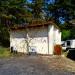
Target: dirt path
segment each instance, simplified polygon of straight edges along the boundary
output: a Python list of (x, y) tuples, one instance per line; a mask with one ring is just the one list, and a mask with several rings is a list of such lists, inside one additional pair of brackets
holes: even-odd
[[(23, 56), (21, 57), (16, 57), (5, 59), (0, 59), (0, 75), (75, 75), (75, 73), (73, 72), (65, 71), (56, 69), (51, 67), (52, 66), (55, 64), (52, 64), (53, 62), (52, 63), (53, 59), (52, 61), (53, 57), (52, 58), (37, 56)], [(47, 62), (50, 60), (51, 62)]]

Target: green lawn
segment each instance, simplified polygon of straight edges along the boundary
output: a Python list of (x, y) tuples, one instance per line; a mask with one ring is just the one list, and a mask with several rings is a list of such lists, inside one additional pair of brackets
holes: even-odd
[(24, 53), (16, 53), (18, 54), (11, 53), (9, 48), (5, 48), (0, 46), (0, 58), (11, 57), (15, 56), (18, 57), (25, 55)]
[(0, 47), (0, 57), (10, 57), (11, 55), (9, 48)]

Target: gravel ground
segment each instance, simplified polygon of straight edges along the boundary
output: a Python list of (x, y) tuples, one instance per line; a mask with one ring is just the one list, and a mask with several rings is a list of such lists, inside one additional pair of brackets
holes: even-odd
[[(61, 68), (57, 66), (59, 66), (58, 64), (60, 63), (56, 64), (58, 63), (55, 64), (58, 65), (56, 66), (52, 63), (55, 63), (57, 59), (56, 58), (52, 56), (48, 57), (42, 56), (23, 56), (19, 57), (13, 57), (4, 59), (0, 59), (0, 75), (75, 75), (75, 73), (73, 72), (68, 71), (61, 69), (59, 69)], [(63, 66), (61, 66), (61, 67), (65, 67)], [(57, 70), (57, 67), (59, 68)], [(56, 67), (52, 67), (53, 66), (54, 66)]]

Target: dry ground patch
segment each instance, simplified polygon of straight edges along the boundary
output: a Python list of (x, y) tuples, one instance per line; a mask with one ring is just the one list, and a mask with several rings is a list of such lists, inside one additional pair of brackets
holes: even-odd
[(65, 70), (68, 71), (75, 72), (75, 61), (73, 61), (65, 57), (59, 56), (50, 56), (52, 57), (48, 56), (42, 56), (42, 59), (46, 62), (44, 63), (48, 64), (50, 69)]

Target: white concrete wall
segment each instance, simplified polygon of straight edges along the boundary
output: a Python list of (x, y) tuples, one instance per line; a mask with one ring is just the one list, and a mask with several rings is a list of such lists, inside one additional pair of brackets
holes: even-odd
[[(27, 44), (26, 41), (30, 41), (29, 44), (30, 47), (35, 47), (37, 53), (39, 53), (39, 54), (48, 54), (48, 28), (47, 27), (39, 27), (39, 28), (30, 28), (31, 29), (23, 30), (23, 31), (22, 30), (20, 31), (19, 29), (18, 31), (10, 31), (10, 48), (12, 46), (16, 47), (17, 50), (18, 50), (18, 52), (25, 52), (25, 53), (27, 52)], [(28, 38), (25, 37), (28, 37)], [(28, 39), (28, 40), (25, 39)], [(26, 41), (25, 41), (26, 40)]]
[(16, 48), (18, 52), (22, 52), (26, 53), (27, 49), (25, 41), (25, 37), (24, 39), (25, 35), (25, 32), (23, 31), (10, 31), (10, 48), (12, 46)]
[(61, 42), (61, 34), (60, 30), (53, 25), (49, 25), (48, 28), (48, 41), (49, 39), (48, 43), (49, 41), (48, 47), (49, 45), (49, 54), (53, 54), (54, 52), (54, 46), (57, 44), (59, 44), (60, 46)]
[(48, 39), (49, 45), (48, 43), (49, 49), (49, 54), (51, 54), (52, 56), (54, 49), (54, 25), (49, 25), (48, 28)]
[(61, 32), (59, 30), (59, 43), (61, 46)]
[(61, 44), (61, 33), (59, 29), (55, 28), (54, 29), (54, 44)]

